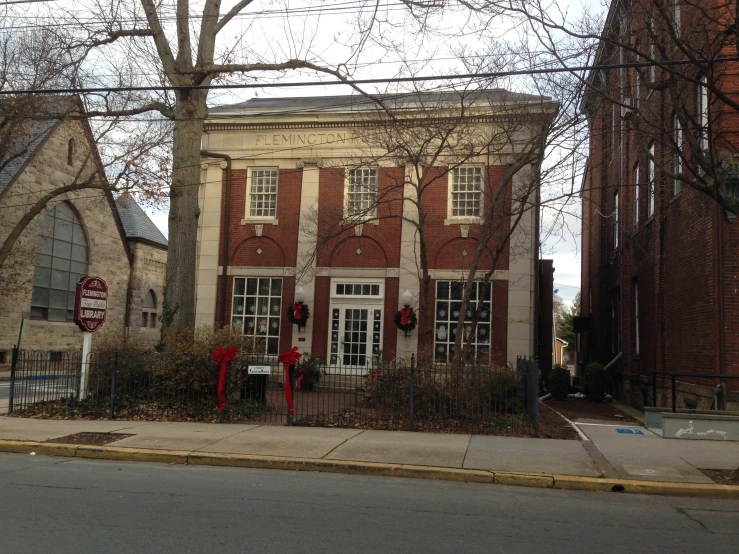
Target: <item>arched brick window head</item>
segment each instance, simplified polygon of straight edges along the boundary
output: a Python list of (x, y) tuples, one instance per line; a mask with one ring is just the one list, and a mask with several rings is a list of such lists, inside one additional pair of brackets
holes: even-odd
[(31, 317), (53, 321), (71, 321), (73, 317), (74, 300), (76, 283), (87, 273), (88, 245), (82, 225), (68, 203), (61, 202), (51, 210), (42, 223), (36, 243), (36, 266), (34, 276), (34, 284), (31, 302)]
[(68, 146), (67, 160), (67, 164), (71, 166), (73, 165), (74, 150), (75, 142), (74, 144), (74, 139), (69, 139)]
[(145, 327), (156, 328), (157, 314), (157, 308), (156, 295), (153, 290), (149, 290), (144, 297), (142, 305), (141, 327)]

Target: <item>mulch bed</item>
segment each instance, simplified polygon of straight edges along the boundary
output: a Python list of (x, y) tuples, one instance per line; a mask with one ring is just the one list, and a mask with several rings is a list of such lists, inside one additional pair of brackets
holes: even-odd
[(718, 470), (700, 469), (701, 472), (708, 477), (718, 484), (729, 485), (739, 485), (739, 479), (735, 479), (734, 477), (738, 472), (735, 470)]
[(540, 438), (574, 440), (579, 440), (579, 435), (571, 425), (551, 409), (544, 402), (540, 402), (539, 417), (539, 426)]
[(74, 434), (47, 440), (46, 442), (53, 443), (86, 445), (91, 446), (102, 446), (117, 441), (133, 436), (133, 434), (115, 433), (82, 432)]
[(555, 410), (567, 418), (573, 421), (584, 420), (594, 420), (612, 423), (640, 424), (639, 422), (628, 415), (620, 411), (611, 404), (607, 402), (594, 402), (587, 399), (567, 398), (563, 400), (550, 399), (543, 403), (543, 404)]

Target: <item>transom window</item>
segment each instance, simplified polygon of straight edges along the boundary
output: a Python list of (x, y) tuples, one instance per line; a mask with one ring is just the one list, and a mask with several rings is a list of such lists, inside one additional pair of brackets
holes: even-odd
[(337, 296), (371, 297), (373, 296), (378, 297), (381, 295), (381, 288), (380, 284), (356, 283), (335, 283), (334, 288), (334, 294)]
[(263, 218), (276, 218), (276, 212), (278, 181), (279, 170), (275, 168), (270, 169), (252, 169), (250, 173), (249, 202), (249, 216)]
[[(440, 362), (446, 362), (451, 360), (454, 354), (454, 343), (456, 336), (457, 321), (460, 313), (464, 288), (464, 281), (436, 281), (435, 329), (435, 361)], [(465, 317), (463, 345), (471, 338), (472, 350), (472, 357), (485, 357), (489, 355), (490, 347), (491, 323), (491, 283), (476, 282), (471, 289), (470, 302)], [(477, 326), (473, 333), (472, 321), (476, 310), (479, 310)]]
[(273, 354), (279, 354), (279, 337), (282, 307), (282, 279), (277, 278), (235, 277), (234, 282), (231, 325), (235, 328), (240, 328), (245, 336), (253, 338), (252, 351)]
[(463, 166), (452, 169), (450, 173), (450, 196), (451, 204), (450, 217), (480, 217), (482, 213), (483, 177), (483, 168), (480, 166)]
[(363, 218), (376, 216), (376, 210), (378, 186), (378, 172), (377, 168), (368, 168), (358, 168), (349, 170), (347, 177), (346, 194), (346, 216)]
[(36, 268), (34, 274), (34, 284), (31, 301), (31, 317), (53, 321), (72, 321), (73, 315), (76, 283), (87, 273), (88, 248), (83, 226), (67, 203), (59, 203), (49, 213), (42, 222), (36, 244)]

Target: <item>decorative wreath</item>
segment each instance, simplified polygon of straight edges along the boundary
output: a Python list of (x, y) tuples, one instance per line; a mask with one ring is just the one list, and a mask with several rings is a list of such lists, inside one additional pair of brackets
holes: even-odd
[(414, 329), (417, 324), (417, 315), (411, 307), (407, 305), (396, 313), (394, 318), (394, 322), (397, 328), (405, 332), (406, 334)]
[(287, 308), (287, 315), (289, 320), (300, 328), (305, 327), (307, 321), (310, 316), (310, 312), (308, 306), (302, 302), (297, 302)]

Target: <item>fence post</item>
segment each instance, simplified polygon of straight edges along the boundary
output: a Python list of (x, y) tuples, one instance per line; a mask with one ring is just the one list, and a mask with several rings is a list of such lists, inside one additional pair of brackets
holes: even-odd
[(409, 430), (414, 432), (414, 399), (415, 377), (415, 354), (411, 354), (410, 371), (410, 403)]
[(19, 352), (17, 345), (12, 348), (11, 367), (10, 383), (9, 392), (9, 401), (7, 414), (11, 415), (13, 411), (16, 369)]
[(109, 419), (114, 419), (115, 415), (114, 408), (116, 389), (116, 379), (119, 353), (118, 352), (118, 348), (114, 349), (112, 370), (111, 379), (111, 387), (110, 410)]
[(675, 376), (673, 373), (671, 376), (671, 381), (672, 403), (672, 412), (675, 413), (676, 411), (676, 389)]

